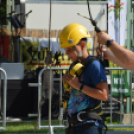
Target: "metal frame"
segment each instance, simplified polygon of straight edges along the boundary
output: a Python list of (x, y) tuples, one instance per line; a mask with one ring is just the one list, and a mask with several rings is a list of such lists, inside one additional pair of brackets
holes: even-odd
[[(50, 133), (53, 134), (54, 134), (53, 128), (63, 128), (67, 127), (62, 123), (62, 118), (63, 114), (62, 112), (62, 108), (59, 107), (60, 110), (58, 111), (60, 112), (59, 115), (59, 125), (51, 125), (51, 89), (50, 87), (49, 93), (50, 97), (49, 95), (49, 126), (42, 126), (41, 123), (41, 111), (39, 114), (38, 128), (40, 129), (43, 128), (49, 128)], [(38, 87), (38, 105), (39, 107), (39, 102), (41, 98), (40, 98), (41, 96), (42, 84), (41, 80), (42, 82), (42, 77), (41, 77), (43, 72), (46, 68), (44, 68), (39, 72), (38, 79), (38, 83), (29, 83), (29, 86)], [(60, 67), (53, 67), (51, 68), (47, 68), (49, 69), (51, 70), (50, 73), (50, 77), (53, 69), (54, 70), (60, 70), (60, 78), (56, 78), (53, 80), (59, 80), (60, 82), (60, 92), (59, 103), (62, 98), (62, 89), (61, 91), (62, 87), (62, 70), (68, 70), (68, 68), (66, 67), (60, 68), (62, 67), (58, 68)], [(111, 106), (110, 113), (110, 118), (111, 116), (110, 124), (106, 126), (111, 127), (134, 127), (134, 125), (132, 125), (132, 120), (131, 118), (131, 122), (130, 125), (125, 125), (121, 124), (121, 117), (120, 120), (120, 125), (113, 125), (112, 122), (112, 100), (111, 98), (110, 108)], [(126, 70), (122, 68), (114, 68), (116, 67), (111, 68), (107, 67), (109, 68), (105, 68), (105, 70), (121, 70), (121, 79), (122, 77), (122, 70)], [(130, 117), (132, 118), (132, 101), (131, 104), (131, 115)], [(123, 98), (123, 96), (121, 91), (121, 101)], [(131, 91), (131, 100), (132, 98), (132, 89)], [(112, 91), (111, 89), (111, 93), (112, 95)], [(120, 106), (120, 110), (121, 112), (121, 108)], [(51, 79), (51, 77), (49, 78)]]
[[(74, 4), (85, 4), (88, 2), (84, 1), (73, 1), (69, 0), (71, 1), (57, 0), (53, 0), (53, 3), (58, 4), (60, 3), (61, 5), (61, 3), (66, 4), (71, 4), (69, 3)], [(33, 1), (29, 0), (20, 0), (21, 3), (51, 3), (47, 0), (31, 0)], [(103, 5), (104, 4), (108, 4), (108, 2), (106, 1), (90, 1), (90, 4), (94, 4), (99, 5), (97, 4)]]
[[(71, 1), (67, 0), (69, 1), (59, 0), (53, 0), (53, 3), (65, 3), (63, 4), (67, 3), (78, 4), (84, 4), (87, 2), (85, 1), (75, 1), (69, 0)], [(20, 0), (20, 3), (49, 3), (49, 0), (31, 0), (33, 1), (29, 0)], [(108, 4), (108, 1), (90, 1), (90, 4)], [(132, 4), (134, 4), (134, 1), (132, 1)]]
[[(111, 106), (110, 111), (110, 124), (106, 126), (109, 127), (117, 127), (115, 128), (120, 127), (134, 127), (134, 124), (132, 124), (132, 101), (130, 103), (131, 105), (131, 109), (130, 120), (130, 124), (129, 125), (125, 125), (121, 124), (122, 118), (120, 114), (120, 118), (120, 125), (113, 125), (112, 122), (112, 112), (113, 114), (112, 109), (112, 98), (110, 101), (110, 108)], [(112, 68), (107, 67), (109, 68), (105, 68), (105, 70), (121, 70), (121, 79), (122, 77), (122, 70), (126, 70), (127, 71), (126, 69), (122, 68), (118, 67), (120, 68), (116, 67), (118, 68), (114, 67)], [(121, 101), (120, 106), (120, 113), (121, 115), (122, 113), (122, 109), (123, 95), (121, 91), (120, 96)], [(131, 86), (130, 84), (131, 90), (131, 97), (130, 95), (131, 101), (132, 99), (132, 73), (133, 73), (131, 70)], [(111, 92), (110, 93), (112, 97), (112, 89), (110, 89)], [(122, 83), (121, 86), (122, 88)]]
[(2, 71), (4, 75), (4, 83), (3, 88), (4, 86), (3, 91), (4, 89), (3, 94), (3, 123), (2, 121), (3, 127), (0, 127), (0, 129), (1, 129), (5, 130), (6, 128), (6, 102), (7, 98), (6, 100), (7, 96), (7, 75), (5, 70), (1, 68), (0, 67), (0, 71)]

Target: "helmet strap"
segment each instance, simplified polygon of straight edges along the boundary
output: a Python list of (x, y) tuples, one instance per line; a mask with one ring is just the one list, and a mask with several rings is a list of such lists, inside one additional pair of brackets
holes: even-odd
[(87, 47), (85, 46), (83, 50), (80, 52), (77, 50), (76, 46), (73, 46), (75, 50), (78, 55), (78, 62), (82, 63), (81, 62), (81, 59), (83, 55), (83, 54), (85, 51)]

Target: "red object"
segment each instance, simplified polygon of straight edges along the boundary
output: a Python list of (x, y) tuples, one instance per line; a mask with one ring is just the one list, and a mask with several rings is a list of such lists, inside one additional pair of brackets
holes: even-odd
[(113, 7), (114, 8), (116, 7), (114, 5), (110, 5), (108, 8), (108, 9)]
[(9, 36), (0, 36), (0, 56), (5, 56), (8, 60), (9, 58), (9, 45), (10, 41), (9, 40)]
[[(116, 7), (113, 5), (111, 5), (107, 8), (109, 9), (113, 7), (114, 8)], [(121, 2), (120, 7), (124, 5), (124, 3), (122, 3)], [(119, 7), (118, 6), (118, 8), (119, 8)]]

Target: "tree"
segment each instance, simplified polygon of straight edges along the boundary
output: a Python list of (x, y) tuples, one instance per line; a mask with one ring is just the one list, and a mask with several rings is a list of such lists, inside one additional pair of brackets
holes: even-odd
[(6, 23), (6, 0), (2, 0), (1, 4), (0, 5), (0, 17), (1, 21), (0, 21), (2, 24), (3, 25), (7, 24)]

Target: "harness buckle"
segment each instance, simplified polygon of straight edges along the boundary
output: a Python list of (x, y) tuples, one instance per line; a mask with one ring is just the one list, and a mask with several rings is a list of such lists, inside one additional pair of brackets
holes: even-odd
[(86, 111), (80, 111), (77, 115), (77, 120), (81, 122), (83, 121), (80, 117), (80, 115), (86, 113)]

